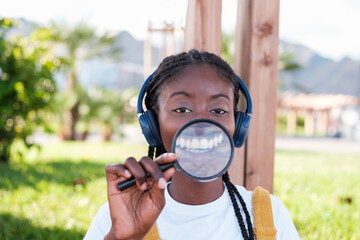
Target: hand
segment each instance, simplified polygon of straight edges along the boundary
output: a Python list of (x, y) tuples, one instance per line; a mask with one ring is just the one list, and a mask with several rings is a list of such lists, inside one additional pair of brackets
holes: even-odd
[[(106, 169), (107, 191), (112, 225), (111, 229), (105, 239), (142, 239), (150, 229), (156, 220), (165, 205), (164, 190), (170, 177), (174, 174), (176, 168), (172, 167), (164, 172), (162, 172), (157, 164), (163, 164), (172, 162), (176, 159), (176, 155), (172, 153), (164, 153), (154, 161), (148, 157), (142, 157), (138, 163), (133, 157), (127, 158), (124, 164), (107, 164)], [(116, 185), (121, 182), (131, 177), (134, 176), (136, 180), (136, 185), (121, 192)], [(147, 179), (145, 177), (145, 171), (149, 173), (152, 177)]]

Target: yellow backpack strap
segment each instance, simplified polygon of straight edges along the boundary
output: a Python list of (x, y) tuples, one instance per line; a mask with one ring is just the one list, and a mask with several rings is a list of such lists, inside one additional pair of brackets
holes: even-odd
[(273, 216), (270, 196), (269, 192), (265, 189), (258, 186), (254, 191), (252, 197), (253, 208), (254, 222), (254, 232), (257, 240), (276, 240), (276, 230), (274, 226)]
[(151, 230), (147, 233), (143, 239), (144, 240), (161, 240), (161, 238), (160, 238), (156, 224), (156, 223), (152, 226)]

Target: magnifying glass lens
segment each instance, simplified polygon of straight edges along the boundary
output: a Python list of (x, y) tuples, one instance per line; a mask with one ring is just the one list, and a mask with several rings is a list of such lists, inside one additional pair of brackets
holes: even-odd
[(223, 174), (227, 169), (232, 159), (233, 153), (233, 144), (232, 139), (229, 133), (221, 124), (209, 119), (197, 119), (186, 124), (178, 131), (173, 140), (172, 151), (176, 153), (177, 157), (176, 167), (186, 175), (198, 181), (212, 180)]
[[(194, 180), (202, 182), (211, 181), (219, 177), (226, 172), (232, 161), (234, 150), (234, 143), (232, 137), (226, 128), (219, 123), (210, 119), (197, 119), (188, 122), (181, 127), (174, 136), (172, 144), (172, 152), (176, 153), (177, 157), (177, 161), (158, 166), (164, 171), (174, 166), (185, 175)], [(118, 188), (122, 191), (136, 184), (136, 179), (133, 177), (118, 184)], [(149, 173), (146, 173), (146, 177), (151, 177)]]

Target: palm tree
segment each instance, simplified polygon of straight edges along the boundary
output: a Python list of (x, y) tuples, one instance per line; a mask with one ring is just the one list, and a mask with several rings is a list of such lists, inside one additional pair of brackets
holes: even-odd
[(53, 49), (59, 56), (62, 61), (63, 70), (66, 74), (67, 81), (66, 86), (67, 95), (72, 97), (68, 99), (67, 106), (63, 115), (63, 126), (61, 132), (61, 137), (65, 140), (75, 140), (75, 126), (79, 116), (78, 110), (84, 92), (78, 83), (77, 76), (77, 65), (82, 61), (94, 57), (104, 57), (119, 60), (120, 48), (115, 45), (116, 38), (107, 33), (100, 35), (96, 34), (96, 29), (83, 22), (70, 26), (64, 22), (60, 23), (52, 22), (49, 27), (50, 33), (52, 37), (53, 45)]
[[(281, 47), (279, 49), (279, 60), (278, 65), (279, 71), (288, 72), (294, 72), (302, 68), (302, 65), (296, 60), (296, 56), (289, 50), (285, 48)], [(286, 90), (286, 85), (287, 85), (284, 79), (279, 78), (278, 84), (278, 88), (281, 92), (282, 91)], [(302, 84), (296, 83), (292, 83), (291, 86), (293, 88), (302, 91), (306, 91), (306, 88), (301, 85)]]

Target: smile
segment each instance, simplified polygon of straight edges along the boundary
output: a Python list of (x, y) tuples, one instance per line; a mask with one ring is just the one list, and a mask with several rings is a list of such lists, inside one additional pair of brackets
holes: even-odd
[(176, 141), (176, 147), (189, 152), (196, 153), (201, 153), (210, 151), (214, 148), (218, 146), (223, 142), (224, 138), (223, 134), (221, 133), (212, 138), (209, 139), (205, 138), (196, 138), (192, 137), (191, 139), (188, 139), (184, 137), (179, 137)]

